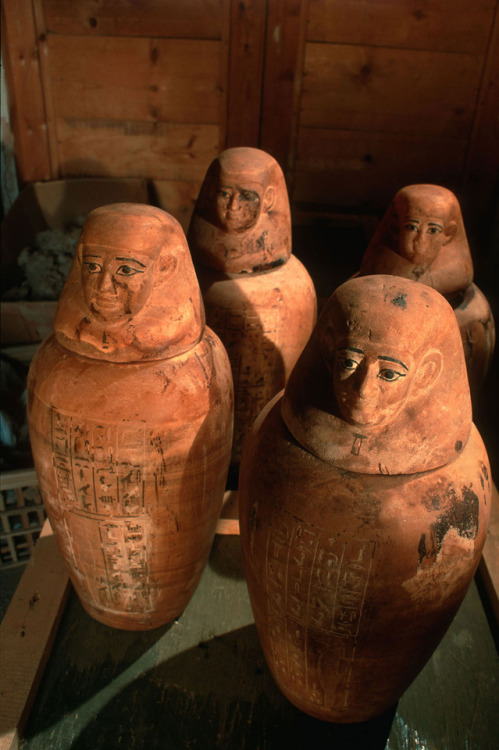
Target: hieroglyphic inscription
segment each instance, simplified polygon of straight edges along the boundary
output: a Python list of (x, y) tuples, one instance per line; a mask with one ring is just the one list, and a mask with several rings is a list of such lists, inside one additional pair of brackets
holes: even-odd
[(249, 309), (238, 310), (215, 307), (211, 307), (208, 312), (208, 323), (217, 333), (225, 345), (229, 358), (233, 375), (235, 396), (235, 415), (234, 444), (238, 445), (242, 442), (247, 430), (275, 392), (274, 384), (278, 373), (282, 370), (279, 348), (280, 333), (280, 311), (278, 307), (257, 311)]
[(127, 519), (123, 522), (105, 522), (99, 524), (99, 529), (105, 565), (106, 577), (101, 579), (99, 588), (100, 598), (108, 607), (115, 607), (131, 611), (143, 611), (149, 609), (151, 605), (148, 581), (148, 571), (146, 542), (144, 525), (132, 520)]
[(354, 439), (351, 450), (351, 454), (354, 455), (359, 455), (361, 450), (362, 445), (362, 441), (366, 438), (366, 436), (359, 433), (353, 433), (354, 437)]
[(111, 514), (132, 515), (139, 513), (144, 503), (143, 492), (142, 469), (145, 453), (145, 428), (138, 426), (127, 427), (87, 422), (52, 409), (52, 449), (59, 493), (65, 504), (83, 512), (107, 516)]
[[(66, 529), (69, 537), (84, 525), (84, 535), (94, 540), (95, 546), (93, 554), (102, 556), (104, 573), (96, 582), (99, 598), (105, 606), (115, 606), (129, 611), (146, 610), (151, 606), (148, 576), (148, 539), (151, 520), (145, 509), (145, 486), (143, 474), (147, 450), (160, 456), (156, 463), (155, 482), (160, 485), (164, 480), (161, 457), (161, 439), (157, 436), (151, 439), (143, 425), (126, 423), (119, 425), (86, 420), (51, 409), (51, 441), (58, 497), (64, 512)], [(67, 549), (74, 555), (74, 545), (71, 539)], [(75, 561), (75, 568), (83, 564), (80, 556), (79, 562)]]
[(320, 650), (353, 655), (355, 640), (359, 630), (375, 547), (374, 542), (334, 536), (326, 530), (297, 519), (282, 511), (273, 517), (267, 541), (266, 575), (268, 598), (268, 621), (275, 670), (291, 691), (298, 693), (305, 689), (315, 703), (322, 704), (324, 696), (320, 678)]

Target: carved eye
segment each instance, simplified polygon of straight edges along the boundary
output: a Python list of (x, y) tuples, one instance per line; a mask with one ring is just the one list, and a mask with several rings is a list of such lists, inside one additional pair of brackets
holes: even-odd
[(220, 197), (226, 200), (229, 200), (231, 196), (230, 192), (229, 192), (225, 190), (219, 190), (218, 193), (219, 197)]
[(347, 371), (353, 371), (357, 369), (359, 364), (356, 360), (348, 357), (339, 357), (339, 363), (342, 368)]
[(404, 228), (411, 232), (418, 232), (419, 230), (419, 226), (415, 223), (409, 222), (404, 225)]
[(118, 275), (122, 275), (126, 277), (129, 277), (134, 275), (138, 273), (144, 273), (144, 271), (142, 270), (137, 269), (128, 265), (122, 265), (117, 269), (116, 274)]
[(427, 233), (429, 234), (433, 234), (434, 235), (442, 233), (442, 228), (441, 228), (437, 226), (431, 226), (427, 229)]
[(395, 381), (402, 377), (406, 377), (407, 374), (396, 371), (392, 369), (384, 369), (379, 372), (378, 377), (389, 382)]
[(258, 197), (254, 192), (248, 191), (243, 191), (242, 190), (241, 195), (242, 200), (250, 202), (255, 202), (258, 198)]
[(102, 270), (102, 265), (93, 261), (84, 261), (84, 263), (88, 272), (92, 274), (100, 273)]

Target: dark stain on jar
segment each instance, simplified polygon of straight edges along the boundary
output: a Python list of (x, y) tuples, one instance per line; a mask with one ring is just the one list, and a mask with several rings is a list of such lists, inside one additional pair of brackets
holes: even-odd
[(396, 305), (404, 309), (407, 307), (407, 296), (405, 293), (401, 293), (396, 297), (391, 300), (392, 304)]
[(460, 537), (471, 540), (476, 538), (478, 533), (479, 517), (479, 498), (471, 488), (464, 486), (461, 491), (461, 498), (459, 499), (457, 494), (453, 487), (448, 487), (447, 496), (442, 504), (442, 498), (436, 495), (431, 498), (434, 509), (438, 509), (443, 505), (447, 507), (430, 527), (430, 533), (421, 535), (418, 547), (419, 565), (421, 565), (425, 559), (431, 562), (435, 562), (441, 550), (446, 535), (451, 529), (455, 529)]

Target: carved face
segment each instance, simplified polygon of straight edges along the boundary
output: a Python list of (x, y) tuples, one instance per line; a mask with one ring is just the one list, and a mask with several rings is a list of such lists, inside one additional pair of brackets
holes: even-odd
[(88, 244), (82, 247), (81, 279), (84, 299), (93, 314), (109, 323), (117, 321), (125, 316), (133, 316), (143, 308), (150, 294), (155, 263), (151, 257), (132, 248), (119, 248)]
[(209, 166), (199, 194), (190, 224), (187, 237), (190, 250), (196, 265), (216, 271), (233, 274), (262, 272), (283, 264), (291, 256), (291, 227), (289, 201), (283, 173), (276, 160), (260, 149), (245, 147), (234, 147), (223, 151)]
[(400, 199), (395, 202), (398, 219), (398, 252), (404, 258), (418, 266), (428, 267), (435, 259), (444, 245), (448, 243), (455, 233), (455, 224), (448, 219), (449, 208), (437, 199), (424, 198), (407, 200)]
[(471, 405), (461, 336), (454, 312), (444, 296), (427, 286), (406, 278), (379, 274), (352, 278), (336, 289), (324, 307), (315, 329), (288, 380), (282, 401), (281, 413), (287, 427), (297, 442), (320, 459), (357, 472), (396, 474), (412, 473), (440, 466), (454, 459), (466, 443), (471, 430)]
[(83, 227), (77, 251), (57, 309), (54, 326), (59, 343), (74, 352), (94, 358), (117, 362), (128, 362), (162, 358), (184, 352), (199, 341), (204, 327), (204, 312), (200, 290), (185, 237), (181, 227), (174, 218), (162, 210), (145, 204), (119, 203), (99, 207), (90, 212)]
[(255, 184), (238, 184), (238, 181), (225, 178), (219, 182), (216, 193), (216, 208), (218, 219), (222, 227), (231, 232), (243, 232), (255, 225), (260, 216), (262, 204), (262, 187)]
[(351, 340), (342, 341), (336, 349), (332, 366), (333, 383), (336, 400), (342, 416), (348, 422), (355, 425), (382, 425), (392, 420), (404, 405), (409, 394), (415, 368), (412, 356), (405, 350), (389, 347), (384, 343), (380, 344), (374, 343), (367, 338), (355, 338)]

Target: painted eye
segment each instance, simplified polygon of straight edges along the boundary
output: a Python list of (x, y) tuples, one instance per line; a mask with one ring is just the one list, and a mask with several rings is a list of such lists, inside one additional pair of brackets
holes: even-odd
[(116, 274), (118, 275), (122, 275), (126, 277), (129, 277), (134, 275), (138, 273), (143, 273), (143, 271), (132, 267), (128, 265), (122, 265), (117, 269)]
[(231, 195), (229, 192), (224, 190), (220, 190), (218, 193), (219, 197), (220, 197), (226, 200), (230, 199)]
[(405, 373), (401, 373), (392, 369), (384, 369), (379, 372), (378, 377), (389, 382), (395, 381), (402, 377), (406, 377)]
[(432, 226), (427, 229), (427, 233), (429, 234), (433, 234), (433, 235), (442, 233), (442, 229), (440, 227)]
[(247, 191), (243, 191), (241, 194), (241, 199), (245, 201), (252, 202), (256, 201), (257, 200), (257, 196), (252, 192)]
[(102, 266), (98, 263), (91, 261), (85, 261), (84, 263), (88, 272), (92, 274), (99, 273), (102, 271)]
[(417, 232), (419, 229), (418, 225), (413, 223), (406, 223), (404, 226), (404, 228), (411, 232)]
[(346, 357), (339, 359), (339, 363), (341, 367), (345, 370), (349, 371), (353, 371), (357, 369), (359, 363), (353, 359)]

